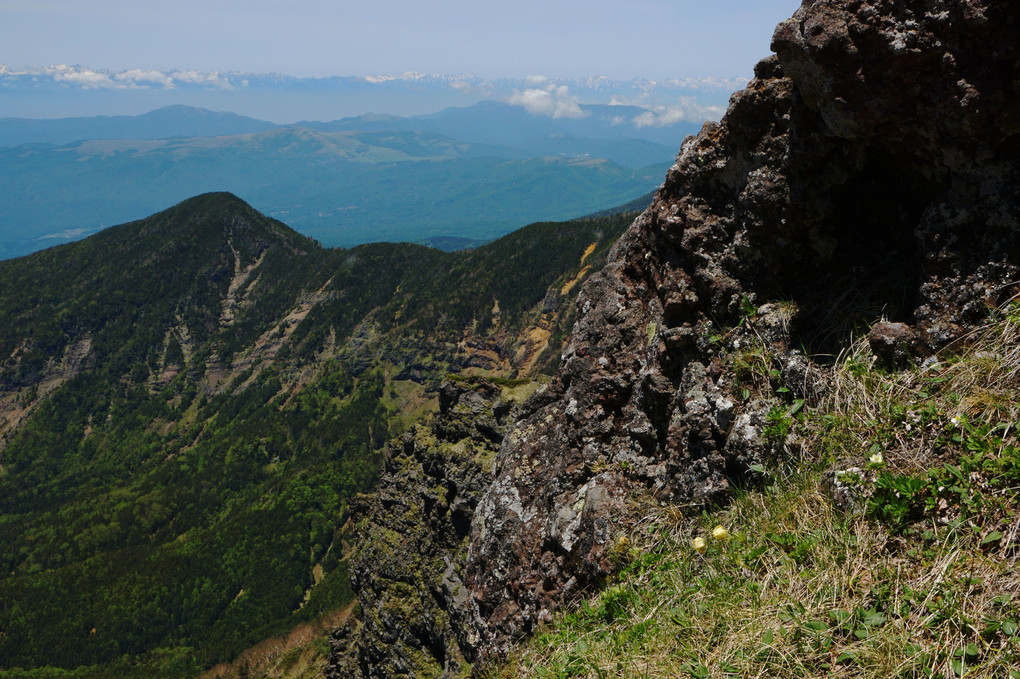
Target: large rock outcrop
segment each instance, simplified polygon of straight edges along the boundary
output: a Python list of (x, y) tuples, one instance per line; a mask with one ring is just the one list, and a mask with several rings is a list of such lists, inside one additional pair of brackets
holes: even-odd
[[(650, 501), (691, 509), (724, 500), (733, 484), (747, 482), (794, 445), (771, 417), (798, 398), (810, 402), (826, 389), (826, 360), (869, 325), (874, 352), (893, 366), (917, 361), (984, 321), (989, 310), (1020, 291), (1020, 71), (1019, 10), (1014, 4), (981, 0), (809, 0), (774, 32), (774, 55), (759, 63), (747, 88), (734, 94), (725, 117), (685, 141), (654, 202), (617, 243), (604, 269), (587, 280), (577, 300), (578, 318), (555, 379), (526, 402), (511, 422), (488, 415), (492, 397), (450, 390), (436, 430), (417, 429), (392, 453), (379, 497), (365, 502), (360, 532), (368, 541), (353, 569), (363, 611), (360, 625), (336, 633), (331, 677), (459, 675), (471, 661), (480, 669), (584, 588), (598, 584), (614, 567), (613, 547)], [(491, 475), (481, 461), (499, 447)]]
[(881, 317), (908, 326), (911, 354), (931, 352), (985, 320), (988, 310), (1020, 290), (1017, 217), (1020, 212), (1020, 11), (1015, 4), (982, 0), (808, 0), (773, 36), (774, 55), (758, 64), (748, 88), (734, 94), (724, 119), (686, 140), (653, 204), (618, 242), (605, 269), (588, 280), (578, 298), (578, 318), (555, 381), (528, 401), (502, 443), (491, 484), (474, 513), (465, 572), (469, 613), (463, 653), (473, 661), (497, 657), (579, 589), (600, 581), (612, 569), (612, 543), (647, 499), (691, 508), (723, 499), (731, 485), (754, 475), (750, 468), (784, 453), (782, 438), (764, 435), (767, 415), (787, 394), (811, 400), (825, 385), (825, 370), (802, 352), (834, 354), (852, 331)]

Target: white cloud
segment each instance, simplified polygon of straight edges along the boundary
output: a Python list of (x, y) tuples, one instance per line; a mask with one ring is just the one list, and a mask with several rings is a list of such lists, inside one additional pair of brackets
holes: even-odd
[(681, 89), (706, 90), (723, 90), (728, 92), (743, 88), (746, 84), (749, 78), (745, 77), (741, 78), (729, 78), (707, 77), (696, 78), (692, 77), (664, 80), (660, 84), (671, 87)]
[(193, 70), (175, 70), (168, 74), (175, 82), (199, 85), (204, 85), (208, 87), (214, 87), (222, 89), (232, 89), (231, 83), (225, 79), (217, 72), (201, 72)]
[(84, 89), (117, 88), (117, 84), (110, 79), (109, 74), (85, 68), (61, 65), (49, 68), (56, 82), (79, 86)]
[(663, 127), (682, 122), (700, 123), (709, 120), (719, 120), (725, 111), (724, 107), (714, 106), (703, 106), (690, 99), (685, 99), (679, 104), (655, 107), (640, 114), (630, 120), (637, 128), (648, 127)]
[(652, 111), (647, 111), (636, 116), (631, 120), (637, 128), (647, 127), (662, 127), (674, 124), (685, 120), (687, 113), (683, 107), (670, 107), (665, 110), (660, 112)]
[(526, 81), (530, 84), (538, 86), (547, 83), (549, 79), (547, 76), (537, 74), (526, 76)]
[(176, 70), (167, 72), (139, 69), (131, 69), (112, 74), (106, 71), (100, 71), (78, 66), (59, 65), (46, 67), (40, 70), (40, 74), (52, 77), (55, 82), (87, 89), (149, 89), (154, 87), (173, 89), (178, 84), (191, 84), (220, 89), (233, 89), (233, 84), (217, 72), (203, 72), (192, 70)]
[(150, 85), (159, 85), (165, 88), (171, 88), (175, 85), (173, 78), (159, 71), (135, 69), (131, 69), (114, 75), (113, 78), (116, 82), (121, 83), (128, 87), (139, 88), (147, 87)]
[(509, 104), (521, 106), (531, 114), (549, 116), (553, 118), (582, 118), (587, 115), (580, 107), (576, 97), (570, 95), (568, 87), (564, 85), (558, 86), (550, 85), (543, 89), (534, 88), (521, 91), (515, 91), (508, 100)]

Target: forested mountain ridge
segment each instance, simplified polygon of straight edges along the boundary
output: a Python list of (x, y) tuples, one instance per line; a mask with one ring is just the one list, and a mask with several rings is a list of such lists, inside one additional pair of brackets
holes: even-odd
[(345, 250), (327, 250), (227, 193), (201, 195), (145, 220), (108, 229), (88, 239), (0, 264), (0, 432), (0, 593), (0, 654), (5, 672), (15, 667), (78, 667), (97, 675), (190, 676), (264, 638), (342, 607), (349, 598), (343, 531), (349, 497), (371, 488), (378, 473), (379, 452), (391, 436), (434, 407), (438, 385), (447, 372), (533, 375), (558, 361), (560, 343), (573, 318), (569, 293), (603, 257), (632, 215), (533, 225), (471, 252), (445, 253), (414, 245), (380, 244)]

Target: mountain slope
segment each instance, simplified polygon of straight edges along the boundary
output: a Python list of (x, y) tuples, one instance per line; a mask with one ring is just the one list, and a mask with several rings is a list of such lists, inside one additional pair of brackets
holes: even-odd
[(451, 254), (411, 245), (382, 244), (328, 251), (228, 194), (201, 195), (145, 220), (109, 229), (85, 240), (0, 264), (0, 357), (0, 597), (1, 667), (91, 667), (95, 675), (190, 676), (273, 634), (339, 609), (349, 600), (344, 526), (350, 497), (373, 487), (385, 441), (434, 405), (439, 380), (449, 370), (534, 373), (554, 360), (569, 321), (569, 282), (581, 279), (604, 254), (629, 217), (533, 226), (469, 253)]

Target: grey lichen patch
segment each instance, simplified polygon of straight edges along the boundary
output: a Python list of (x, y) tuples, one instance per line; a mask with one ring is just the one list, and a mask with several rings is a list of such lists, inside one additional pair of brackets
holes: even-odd
[(648, 345), (652, 345), (656, 336), (656, 332), (658, 325), (655, 321), (649, 321), (646, 325), (645, 331)]

